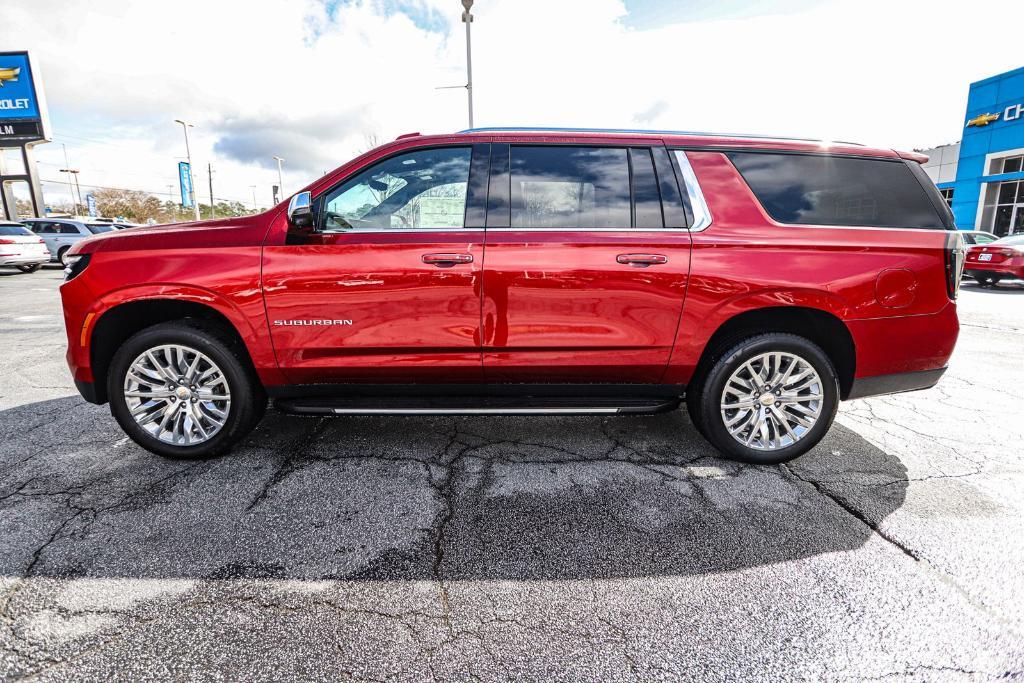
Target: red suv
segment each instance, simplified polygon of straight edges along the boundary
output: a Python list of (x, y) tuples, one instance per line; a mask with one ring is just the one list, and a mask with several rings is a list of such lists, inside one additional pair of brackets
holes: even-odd
[(373, 150), (315, 181), (284, 204), (252, 217), (118, 231), (73, 246), (62, 291), (71, 370), (80, 393), (91, 403), (110, 402), (113, 415), (131, 438), (156, 454), (191, 458), (224, 452), (258, 424), (270, 397), (278, 410), (300, 414), (595, 414), (651, 413), (676, 409), (684, 400), (698, 430), (728, 457), (759, 463), (782, 463), (810, 449), (828, 431), (840, 400), (932, 387), (942, 375), (959, 333), (955, 302), (963, 251), (946, 204), (920, 167), (923, 156), (842, 143), (637, 131), (480, 129), (442, 136), (407, 135)]

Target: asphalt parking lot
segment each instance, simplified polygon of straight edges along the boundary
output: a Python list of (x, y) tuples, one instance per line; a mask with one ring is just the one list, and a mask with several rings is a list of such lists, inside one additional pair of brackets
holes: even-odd
[(968, 284), (961, 295), (961, 339), (948, 374), (934, 390), (843, 404), (831, 434), (809, 454), (784, 467), (740, 466), (717, 458), (682, 412), (650, 417), (576, 418), (295, 418), (271, 412), (242, 448), (222, 459), (187, 463), (159, 459), (128, 442), (107, 411), (80, 400), (66, 370), (56, 268), (0, 276), (0, 678), (51, 680), (722, 680), (986, 680), (1024, 676), (1024, 283), (987, 291)]

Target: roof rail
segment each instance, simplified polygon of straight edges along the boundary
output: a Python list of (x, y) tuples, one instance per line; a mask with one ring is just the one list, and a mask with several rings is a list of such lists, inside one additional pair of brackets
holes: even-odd
[(489, 132), (552, 132), (615, 133), (661, 135), (683, 135), (731, 138), (769, 139), (808, 142), (837, 142), (841, 144), (857, 146), (864, 146), (859, 143), (852, 142), (826, 141), (817, 139), (770, 135), (724, 133), (716, 132), (694, 131), (634, 129), (580, 128), (564, 127), (547, 127), (511, 126), (509, 127), (488, 127), (472, 128), (458, 131), (459, 134)]
[(414, 132), (402, 134), (395, 138), (396, 141), (408, 138), (417, 137), (421, 136), (421, 132)]

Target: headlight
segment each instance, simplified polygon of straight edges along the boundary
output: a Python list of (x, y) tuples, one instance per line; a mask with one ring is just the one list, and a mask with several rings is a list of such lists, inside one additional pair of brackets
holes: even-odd
[(74, 255), (69, 255), (65, 257), (66, 266), (64, 270), (64, 277), (65, 281), (69, 281), (79, 275), (88, 265), (90, 258), (90, 254), (78, 254)]

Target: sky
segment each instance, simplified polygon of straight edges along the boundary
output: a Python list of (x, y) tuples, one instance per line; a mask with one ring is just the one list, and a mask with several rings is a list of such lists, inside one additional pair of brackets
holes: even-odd
[[(409, 132), (440, 133), (467, 128), (466, 90), (440, 87), (465, 84), (465, 32), (459, 0), (174, 0), (4, 0), (0, 5), (0, 50), (31, 50), (44, 77), (54, 141), (35, 148), (48, 204), (68, 201), (64, 149), (86, 193), (93, 186), (121, 187), (178, 197), (176, 165), (186, 154), (179, 118), (194, 122), (190, 139), (199, 201), (208, 202), (207, 165), (213, 166), (214, 197), (267, 207), (278, 175), (274, 155), (283, 157), (285, 196), (372, 146)], [(971, 4), (938, 0), (777, 0), (476, 0), (472, 30), (475, 120), (477, 126), (521, 125), (647, 128), (787, 135), (849, 141), (901, 149), (926, 148), (959, 140), (969, 82), (1024, 65), (1019, 36), (1024, 20), (1024, 1), (1000, 0)]]

